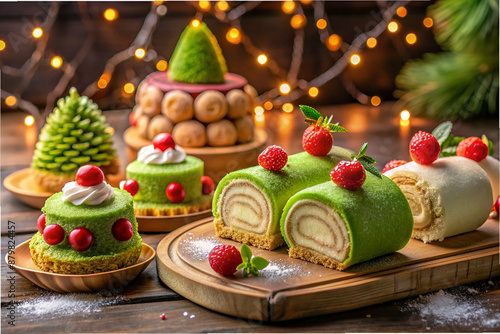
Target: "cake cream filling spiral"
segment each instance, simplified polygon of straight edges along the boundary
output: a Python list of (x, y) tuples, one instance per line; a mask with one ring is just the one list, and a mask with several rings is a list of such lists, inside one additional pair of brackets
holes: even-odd
[(240, 179), (232, 182), (226, 187), (221, 195), (220, 212), (224, 225), (238, 228), (242, 230), (249, 231), (260, 234), (267, 233), (271, 219), (271, 207), (269, 198), (255, 185), (249, 181)]
[(74, 181), (66, 183), (66, 184), (63, 188), (63, 194), (62, 198), (64, 201), (68, 201), (76, 205), (86, 204), (91, 205), (97, 205), (112, 198), (114, 192), (113, 187), (106, 183), (106, 181), (94, 186), (83, 186), (79, 185)]
[(292, 247), (301, 247), (312, 250), (318, 253), (329, 257), (339, 263), (343, 263), (346, 259), (348, 255), (350, 246), (349, 238), (349, 234), (345, 224), (341, 217), (331, 208), (319, 201), (306, 199), (297, 201), (290, 209), (286, 217), (284, 229), (287, 239)]
[(141, 148), (138, 153), (137, 160), (145, 164), (157, 164), (178, 163), (182, 162), (186, 159), (186, 154), (180, 147), (176, 145), (175, 148), (169, 148), (164, 151), (157, 149), (152, 145), (150, 145)]

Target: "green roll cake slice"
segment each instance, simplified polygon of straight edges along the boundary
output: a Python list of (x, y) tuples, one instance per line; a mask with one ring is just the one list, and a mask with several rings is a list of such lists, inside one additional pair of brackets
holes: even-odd
[[(115, 189), (111, 198), (97, 205), (89, 205), (85, 204), (75, 205), (71, 202), (63, 200), (63, 192), (56, 193), (47, 200), (42, 210), (45, 215), (46, 226), (57, 224), (64, 230), (64, 238), (58, 245), (49, 245), (39, 231), (32, 238), (29, 245), (33, 261), (40, 268), (45, 271), (67, 274), (88, 274), (118, 269), (132, 265), (138, 260), (142, 246), (142, 240), (138, 232), (131, 195), (126, 191)], [(84, 251), (76, 251), (70, 244), (68, 237), (71, 231), (78, 228), (84, 228), (91, 231), (93, 239), (90, 248)], [(114, 223), (122, 218), (127, 219), (132, 225), (133, 233), (129, 240), (123, 241), (117, 240), (114, 236), (112, 231)]]
[(341, 160), (350, 160), (352, 151), (338, 147), (334, 147), (326, 157), (317, 157), (304, 152), (288, 156), (288, 164), (279, 171), (272, 171), (256, 166), (233, 172), (226, 175), (220, 182), (214, 194), (213, 205), (214, 225), (218, 236), (254, 245), (260, 248), (271, 250), (280, 246), (284, 243), (280, 230), (279, 222), (283, 208), (290, 197), (299, 191), (306, 188), (329, 180), (329, 174), (332, 168)]
[(290, 198), (285, 207), (281, 219), (281, 229), (289, 248), (289, 256), (324, 265), (325, 267), (342, 270), (352, 265), (394, 252), (404, 247), (410, 239), (413, 226), (413, 219), (410, 207), (404, 195), (397, 185), (386, 177), (378, 178), (370, 173), (366, 173), (366, 181), (360, 189), (354, 191), (343, 189), (330, 181), (302, 190)]

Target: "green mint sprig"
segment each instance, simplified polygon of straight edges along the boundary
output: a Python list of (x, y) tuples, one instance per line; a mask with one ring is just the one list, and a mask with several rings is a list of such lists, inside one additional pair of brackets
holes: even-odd
[[(440, 157), (445, 157), (456, 156), (456, 152), (458, 145), (465, 137), (457, 137), (452, 134), (452, 129), (453, 125), (451, 121), (447, 121), (440, 124), (432, 131), (432, 135), (437, 139), (441, 147), (441, 152)], [(489, 147), (489, 155), (494, 155), (494, 147), (492, 141), (488, 139), (484, 134), (481, 140)]]
[(256, 256), (252, 258), (252, 252), (249, 246), (242, 244), (240, 253), (243, 261), (239, 266), (238, 264), (237, 270), (243, 269), (243, 276), (246, 277), (250, 274), (254, 276), (259, 276), (259, 271), (265, 268), (270, 264), (267, 260), (261, 257)]
[(321, 125), (329, 129), (330, 132), (349, 132), (345, 128), (339, 125), (339, 123), (331, 123), (333, 115), (328, 118), (326, 118), (323, 116), (315, 109), (309, 106), (299, 105), (299, 107), (306, 118), (305, 122), (309, 124), (316, 124)]
[(368, 147), (368, 143), (364, 143), (361, 148), (359, 152), (355, 155), (351, 155), (351, 158), (360, 162), (361, 164), (365, 169), (366, 170), (374, 175), (379, 178), (382, 178), (381, 173), (372, 165), (377, 163), (372, 157), (365, 155)]

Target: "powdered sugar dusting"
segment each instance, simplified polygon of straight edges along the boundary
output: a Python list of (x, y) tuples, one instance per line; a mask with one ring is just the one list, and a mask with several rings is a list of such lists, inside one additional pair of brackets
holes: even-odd
[(420, 296), (408, 302), (402, 307), (402, 311), (411, 311), (418, 314), (426, 325), (432, 328), (449, 326), (472, 327), (476, 330), (485, 330), (500, 327), (500, 314), (496, 314), (492, 308), (488, 305), (489, 301), (477, 297), (480, 293), (477, 289), (462, 287), (462, 288), (445, 291), (441, 290), (435, 293)]
[(179, 243), (183, 249), (181, 250), (192, 258), (198, 261), (208, 261), (209, 256), (210, 252), (215, 246), (219, 245), (218, 239), (214, 237), (204, 238), (199, 238), (191, 233), (187, 233), (185, 238)]
[(305, 275), (309, 275), (312, 273), (306, 270), (304, 265), (300, 264), (291, 264), (286, 261), (282, 260), (276, 261), (270, 261), (268, 266), (259, 272), (259, 276), (264, 278), (270, 281), (281, 281), (285, 282), (290, 279), (300, 277)]
[(67, 294), (45, 293), (40, 296), (35, 298), (26, 300), (17, 305), (17, 310), (20, 315), (29, 315), (31, 319), (35, 320), (42, 316), (45, 318), (54, 318), (64, 316), (69, 316), (75, 314), (84, 315), (102, 311), (103, 307), (117, 304), (125, 299), (123, 297), (109, 294), (91, 293), (73, 293)]

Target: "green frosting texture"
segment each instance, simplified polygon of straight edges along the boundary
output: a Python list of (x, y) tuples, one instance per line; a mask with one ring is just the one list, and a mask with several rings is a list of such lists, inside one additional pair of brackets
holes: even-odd
[(74, 86), (67, 97), (58, 100), (57, 105), (48, 117), (45, 125), (41, 130), (35, 149), (31, 165), (32, 168), (45, 172), (49, 172), (58, 175), (73, 176), (81, 165), (92, 164), (102, 168), (112, 163), (117, 156), (113, 146), (112, 135), (105, 130), (110, 126), (106, 123), (106, 119), (96, 104), (86, 96), (80, 96)]
[(200, 22), (198, 26), (188, 25), (181, 35), (169, 62), (169, 66), (168, 75), (170, 79), (177, 81), (189, 83), (224, 83), (224, 75), (227, 71), (227, 66), (219, 45), (215, 37), (204, 22)]
[(360, 189), (352, 191), (341, 188), (330, 181), (302, 190), (289, 199), (283, 211), (281, 222), (282, 233), (289, 247), (292, 247), (286, 237), (284, 230), (284, 225), (287, 214), (293, 205), (300, 200), (316, 200), (330, 207), (342, 217), (349, 233), (350, 243), (350, 250), (347, 258), (344, 263), (345, 267), (397, 251), (405, 246), (410, 239), (413, 228), (413, 218), (410, 207), (406, 198), (398, 186), (386, 176), (382, 176), (382, 180), (369, 173), (367, 173), (366, 181)]
[[(142, 240), (138, 232), (138, 226), (134, 213), (133, 204), (131, 196), (128, 192), (115, 188), (113, 198), (98, 205), (75, 205), (68, 201), (62, 201), (62, 192), (56, 193), (47, 200), (42, 210), (46, 216), (46, 226), (53, 224), (58, 224), (65, 230), (65, 238), (60, 244), (51, 246), (44, 242), (42, 234), (38, 231), (33, 238), (30, 247), (36, 247), (48, 257), (62, 261), (69, 261), (88, 260), (94, 257), (99, 256), (109, 257), (128, 250), (135, 247), (140, 247)], [(78, 252), (72, 249), (67, 238), (69, 234), (74, 228), (83, 227), (91, 231), (93, 236), (93, 242), (90, 248), (83, 252)], [(126, 241), (120, 241), (114, 238), (112, 231), (112, 227), (116, 220), (122, 218), (126, 218), (132, 223), (134, 232), (132, 238)]]
[(342, 160), (350, 160), (351, 151), (340, 147), (333, 147), (329, 154), (323, 157), (313, 156), (306, 152), (303, 152), (289, 156), (287, 164), (282, 170), (278, 171), (267, 170), (260, 166), (256, 166), (229, 173), (220, 181), (214, 194), (213, 205), (213, 216), (220, 217), (219, 204), (220, 196), (223, 190), (231, 181), (239, 179), (244, 179), (249, 181), (256, 185), (269, 199), (271, 203), (272, 217), (271, 225), (268, 230), (269, 234), (279, 233), (279, 222), (283, 208), (290, 197), (302, 189), (324, 182), (330, 179), (330, 172), (335, 165)]
[(126, 169), (126, 178), (136, 180), (139, 185), (139, 191), (134, 197), (135, 201), (153, 202), (160, 203), (171, 203), (166, 196), (166, 189), (169, 184), (175, 182), (179, 183), (184, 187), (186, 195), (183, 202), (188, 202), (202, 195), (202, 184), (201, 180), (204, 170), (204, 164), (202, 160), (192, 156), (187, 156), (185, 160), (180, 163), (158, 164), (145, 164), (136, 160), (129, 164)]

